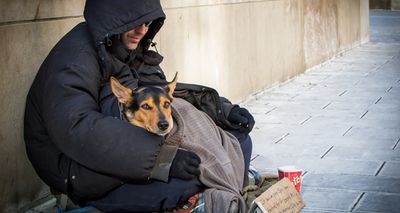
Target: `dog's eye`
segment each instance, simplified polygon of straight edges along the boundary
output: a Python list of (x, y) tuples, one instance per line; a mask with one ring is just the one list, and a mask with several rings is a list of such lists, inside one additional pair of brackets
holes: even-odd
[(170, 107), (170, 103), (169, 102), (165, 102), (164, 104), (164, 108), (166, 108), (166, 109)]
[(148, 104), (144, 104), (140, 106), (142, 107), (142, 108), (146, 110), (150, 110), (151, 108)]

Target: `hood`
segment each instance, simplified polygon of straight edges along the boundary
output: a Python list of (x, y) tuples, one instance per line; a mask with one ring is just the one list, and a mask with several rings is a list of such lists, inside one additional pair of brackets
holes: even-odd
[(96, 44), (96, 46), (107, 43), (111, 36), (120, 34), (136, 27), (146, 22), (153, 21), (149, 28), (149, 29), (145, 36), (141, 42), (141, 46), (146, 49), (148, 48), (152, 40), (163, 24), (165, 17), (165, 15), (160, 4), (160, 0), (87, 0), (85, 6), (84, 13), (84, 17), (88, 25), (89, 29)]

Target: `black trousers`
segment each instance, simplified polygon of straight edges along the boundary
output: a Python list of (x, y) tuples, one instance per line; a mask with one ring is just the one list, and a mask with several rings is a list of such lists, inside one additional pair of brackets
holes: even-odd
[[(125, 184), (112, 191), (103, 198), (93, 201), (88, 202), (85, 204), (93, 206), (102, 211), (107, 212), (152, 212), (157, 211), (161, 212), (167, 209), (172, 209), (180, 204), (184, 204), (189, 197), (202, 190), (203, 186), (198, 179), (195, 179), (188, 181), (172, 178), (168, 183), (159, 181), (155, 181), (149, 184)], [(245, 160), (245, 183), (247, 180), (247, 172), (249, 167), (252, 149), (252, 143), (250, 137), (239, 132), (230, 132), (239, 140)]]

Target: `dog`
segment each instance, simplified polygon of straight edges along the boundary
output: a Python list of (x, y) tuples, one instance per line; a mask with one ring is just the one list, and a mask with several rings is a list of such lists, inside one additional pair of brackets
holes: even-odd
[(164, 86), (156, 86), (154, 85), (139, 87), (133, 90), (124, 86), (115, 78), (111, 77), (110, 81), (112, 92), (118, 98), (118, 102), (122, 104), (122, 112), (126, 119), (132, 124), (147, 130), (152, 133), (162, 136), (164, 136), (172, 130), (173, 126), (173, 122), (171, 105), (173, 98), (173, 93), (176, 87), (178, 73), (176, 73), (174, 79), (169, 83)]

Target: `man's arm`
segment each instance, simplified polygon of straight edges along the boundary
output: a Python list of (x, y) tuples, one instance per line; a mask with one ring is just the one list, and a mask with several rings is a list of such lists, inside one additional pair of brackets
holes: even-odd
[(44, 99), (42, 115), (51, 139), (62, 152), (75, 161), (93, 170), (125, 178), (143, 180), (148, 178), (155, 163), (163, 139), (140, 128), (134, 126), (128, 123), (112, 117), (107, 117), (101, 114), (98, 103), (98, 93), (100, 86), (100, 73), (96, 66), (90, 67), (85, 67), (72, 65), (51, 73), (46, 80), (44, 87)]

